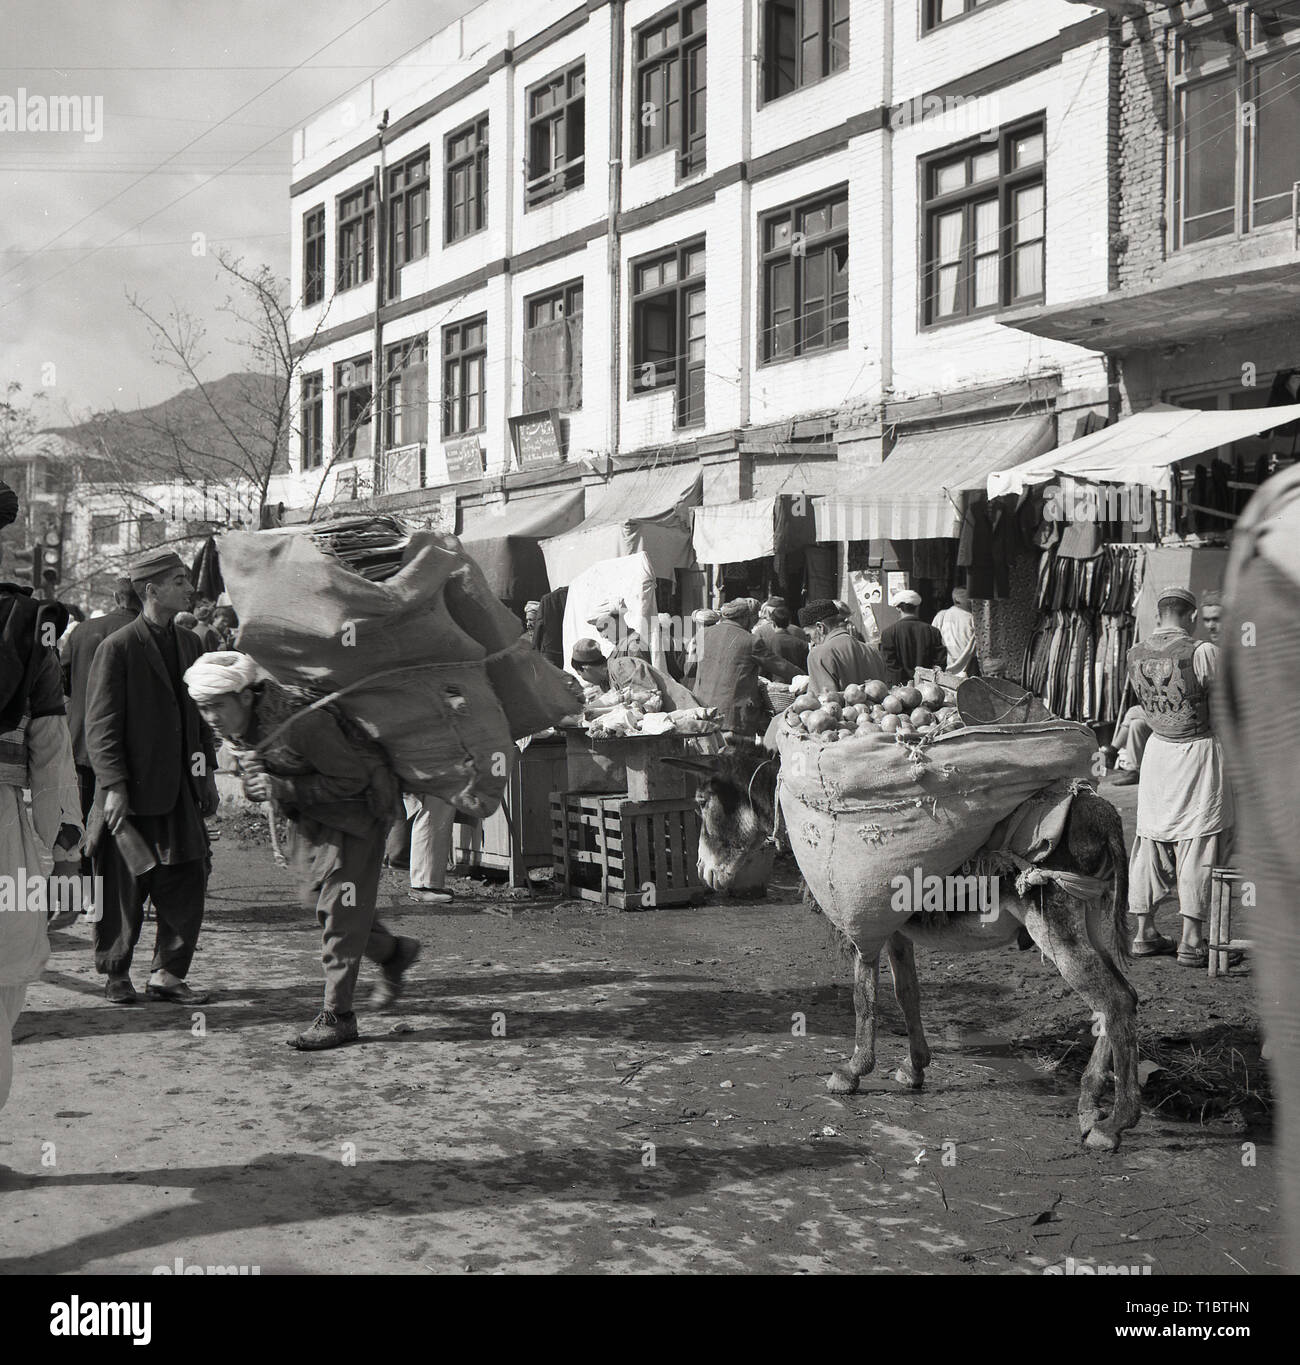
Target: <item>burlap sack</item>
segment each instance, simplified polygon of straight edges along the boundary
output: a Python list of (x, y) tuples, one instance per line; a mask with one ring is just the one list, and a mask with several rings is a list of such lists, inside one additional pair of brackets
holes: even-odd
[[(279, 680), (330, 692), (347, 688), (339, 704), (386, 749), (404, 791), (438, 796), (477, 816), (496, 810), (515, 754), (513, 736), (549, 726), (573, 706), (566, 688), (537, 676), (531, 650), (518, 648), (519, 665), (484, 662), (492, 651), (514, 657), (520, 630), (512, 615), (486, 594), (479, 572), (453, 538), (422, 532), (411, 537), (398, 575), (379, 583), (366, 580), (318, 549), (307, 534), (289, 531), (228, 534), (222, 541), (222, 571), (241, 624), (237, 644)], [(515, 719), (512, 726), (493, 686), (500, 679)], [(521, 693), (526, 685), (535, 687), (526, 706)]]
[(871, 733), (831, 744), (783, 727), (777, 738), (781, 759), (778, 793), (790, 843), (814, 898), (833, 923), (852, 939), (875, 937), (867, 926), (888, 916), (894, 876), (952, 875), (984, 846), (997, 824), (1036, 792), (1062, 779), (1088, 776), (1097, 741), (1087, 726), (1053, 720), (1039, 724), (966, 728), (920, 746), (901, 745), (892, 734)]

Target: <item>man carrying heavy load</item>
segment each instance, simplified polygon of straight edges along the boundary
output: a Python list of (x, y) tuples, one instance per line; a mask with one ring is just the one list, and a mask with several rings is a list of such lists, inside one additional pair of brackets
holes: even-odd
[[(1210, 726), (1210, 690), (1218, 665), (1218, 646), (1191, 638), (1197, 598), (1187, 588), (1167, 587), (1157, 597), (1157, 630), (1129, 651), (1128, 676), (1152, 732), (1142, 759), (1138, 798), (1137, 827), (1130, 863), (1130, 913), (1136, 918), (1134, 956), (1177, 953), (1179, 964), (1203, 967), (1208, 959), (1202, 932), (1209, 906), (1212, 867), (1223, 865), (1231, 852), (1235, 819), (1232, 791), (1225, 772), (1222, 750)], [(1179, 945), (1158, 933), (1153, 924), (1157, 906), (1177, 889), (1183, 928)]]
[(397, 806), (397, 785), (380, 748), (326, 708), (312, 709), (309, 695), (267, 679), (258, 683), (256, 661), (240, 652), (204, 654), (185, 672), (185, 684), (209, 727), (227, 742), (238, 763), (246, 796), (255, 801), (275, 800), (290, 821), (290, 859), (299, 876), (303, 905), (315, 908), (323, 932), (324, 1006), (309, 1028), (287, 1042), (302, 1050), (324, 1050), (355, 1040), (359, 1034), (352, 1002), (363, 955), (382, 966), (382, 975), (370, 1002), (381, 1009), (401, 994), (404, 973), (421, 950), (417, 939), (394, 936), (375, 920), (376, 900), (386, 836)]

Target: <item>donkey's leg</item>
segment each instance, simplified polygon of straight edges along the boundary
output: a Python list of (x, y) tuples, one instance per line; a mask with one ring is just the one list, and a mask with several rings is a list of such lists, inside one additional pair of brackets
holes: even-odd
[[(1082, 902), (1057, 892), (1046, 896), (1046, 911), (1027, 901), (1023, 907), (1023, 921), (1037, 945), (1054, 964), (1065, 980), (1088, 1004), (1100, 1031), (1080, 1087), (1079, 1120), (1087, 1145), (1107, 1150), (1118, 1148), (1121, 1132), (1136, 1125), (1141, 1114), (1137, 1083), (1137, 1038), (1135, 1001), (1131, 987), (1095, 947), (1087, 932), (1086, 909)], [(1116, 1104), (1110, 1115), (1101, 1115), (1099, 1099), (1110, 1057), (1115, 1060)]]
[(919, 982), (916, 974), (913, 944), (900, 932), (894, 932), (886, 944), (894, 985), (895, 997), (903, 1013), (908, 1033), (909, 1049), (909, 1060), (896, 1071), (894, 1079), (900, 1084), (913, 1089), (920, 1089), (924, 1082), (924, 1070), (930, 1064), (931, 1056), (924, 1034), (921, 1016)]
[(835, 1069), (827, 1081), (827, 1089), (833, 1093), (853, 1093), (857, 1091), (860, 1077), (871, 1072), (875, 1065), (876, 1008), (879, 956), (879, 946), (866, 957), (855, 945), (853, 997), (856, 1017), (855, 1049), (847, 1065)]

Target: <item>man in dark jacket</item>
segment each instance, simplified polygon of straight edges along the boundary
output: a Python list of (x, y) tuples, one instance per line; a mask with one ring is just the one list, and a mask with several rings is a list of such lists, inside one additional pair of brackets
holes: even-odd
[(208, 842), (203, 819), (217, 811), (213, 738), (181, 680), (202, 651), (196, 636), (174, 627), (174, 615), (188, 607), (192, 591), (187, 571), (176, 554), (162, 548), (147, 552), (132, 563), (129, 577), (143, 604), (139, 617), (103, 641), (94, 653), (88, 686), (85, 725), (86, 749), (94, 771), (105, 828), (94, 849), (95, 873), (103, 878), (102, 917), (95, 927), (95, 964), (107, 978), (106, 997), (114, 1003), (131, 1004), (137, 999), (129, 974), (146, 898), (152, 900), (159, 924), (147, 997), (189, 1005), (203, 1003), (208, 997), (185, 984), (203, 917)]
[(893, 605), (899, 610), (901, 619), (885, 629), (881, 636), (881, 651), (888, 671), (887, 682), (893, 685), (912, 682), (916, 667), (943, 669), (947, 664), (948, 654), (940, 631), (917, 617), (922, 599), (916, 591), (907, 590), (896, 597)]
[(766, 719), (765, 699), (759, 682), (760, 675), (782, 682), (790, 682), (799, 672), (794, 665), (776, 656), (750, 629), (756, 614), (747, 600), (729, 602), (722, 608), (721, 619), (698, 637), (698, 666), (694, 693), (701, 706), (715, 707), (722, 712), (726, 730), (750, 737), (762, 731)]
[(885, 679), (886, 667), (880, 652), (850, 634), (847, 617), (838, 604), (830, 600), (819, 600), (800, 610), (800, 624), (814, 633), (815, 643), (807, 658), (810, 693), (815, 696), (832, 691), (842, 692), (846, 686)]
[[(128, 577), (121, 577), (116, 582), (114, 592), (114, 609), (105, 615), (83, 622), (65, 639), (62, 650), (63, 690), (68, 699), (68, 721), (81, 798), (83, 820), (89, 816), (95, 793), (94, 771), (86, 748), (85, 729), (87, 690), (93, 658), (101, 642), (133, 621), (140, 612), (140, 603)], [(82, 856), (82, 875), (92, 875), (91, 858)]]
[(810, 647), (807, 637), (801, 633), (796, 635), (791, 627), (791, 615), (788, 607), (782, 604), (770, 607), (766, 630), (760, 629), (763, 623), (755, 627), (754, 634), (778, 657), (793, 665), (802, 673), (807, 669)]

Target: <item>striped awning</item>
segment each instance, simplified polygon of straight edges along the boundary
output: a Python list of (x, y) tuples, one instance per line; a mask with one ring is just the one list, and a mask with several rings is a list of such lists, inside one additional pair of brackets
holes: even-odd
[(985, 489), (990, 472), (1017, 466), (1055, 446), (1055, 422), (1050, 416), (1036, 416), (957, 427), (902, 437), (884, 463), (865, 469), (833, 493), (812, 499), (817, 541), (907, 540), (957, 537), (960, 531), (964, 491)]

